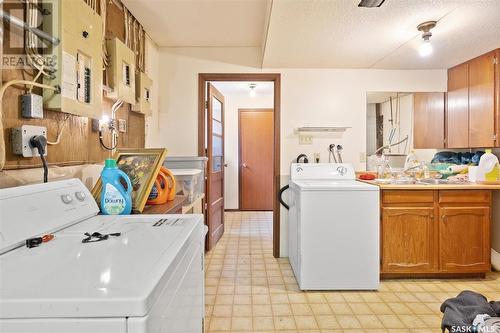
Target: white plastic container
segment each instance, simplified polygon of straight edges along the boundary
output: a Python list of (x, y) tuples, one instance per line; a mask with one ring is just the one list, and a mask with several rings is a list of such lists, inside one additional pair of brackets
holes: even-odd
[(198, 169), (171, 169), (172, 173), (175, 177), (177, 185), (177, 192), (188, 197), (188, 201), (191, 203), (201, 196), (203, 192), (203, 182), (202, 171)]
[(499, 181), (499, 161), (496, 155), (492, 154), (491, 149), (486, 149), (484, 154), (481, 157), (478, 165), (477, 172), (477, 181), (484, 182), (494, 182)]

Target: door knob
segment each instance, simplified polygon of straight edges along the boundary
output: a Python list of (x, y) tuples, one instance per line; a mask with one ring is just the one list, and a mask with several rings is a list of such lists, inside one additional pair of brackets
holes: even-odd
[(242, 163), (242, 165), (240, 165), (244, 168), (247, 168), (247, 164), (246, 163)]
[(224, 162), (224, 167), (228, 167), (229, 165), (229, 164), (227, 161), (225, 164)]

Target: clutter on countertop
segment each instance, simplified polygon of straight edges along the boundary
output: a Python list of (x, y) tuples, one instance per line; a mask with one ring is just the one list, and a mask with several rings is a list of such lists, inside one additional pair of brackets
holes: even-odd
[(468, 152), (457, 152), (443, 151), (435, 154), (430, 163), (449, 163), (458, 165), (463, 164), (467, 165), (468, 164), (478, 164), (481, 157), (484, 153), (483, 151), (478, 151), (474, 153)]
[(373, 174), (367, 173), (363, 173), (358, 176), (359, 179), (364, 180), (372, 180), (376, 179), (376, 176)]
[(486, 182), (496, 182), (500, 180), (500, 169), (498, 157), (491, 153), (491, 149), (487, 149), (485, 153), (481, 157), (477, 169), (476, 173), (477, 181)]
[(485, 296), (472, 291), (462, 291), (457, 297), (448, 299), (441, 305), (440, 309), (443, 314), (441, 328), (443, 332), (447, 329), (451, 332), (459, 328), (472, 327), (474, 320), (479, 315), (487, 315), (491, 317), (496, 317), (500, 316), (500, 301), (493, 301), (489, 302)]
[[(105, 215), (127, 215), (131, 213), (132, 207), (132, 185), (130, 179), (127, 174), (119, 169), (115, 160), (113, 159), (106, 159), (104, 168), (101, 174), (102, 185), (101, 190), (101, 196), (100, 205), (101, 213)], [(127, 188), (123, 187), (121, 180), (125, 181)]]
[(159, 171), (156, 179), (149, 196), (146, 205), (156, 205), (163, 204), (174, 199), (176, 195), (176, 182), (175, 178), (173, 174), (170, 170), (163, 166), (162, 166)]

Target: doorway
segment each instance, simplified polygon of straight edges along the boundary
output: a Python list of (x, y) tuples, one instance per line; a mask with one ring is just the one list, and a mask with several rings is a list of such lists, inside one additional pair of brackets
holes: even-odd
[[(226, 198), (222, 196), (218, 197), (220, 193), (220, 183), (216, 183), (221, 177), (224, 182), (224, 169), (228, 169), (228, 164), (224, 159), (224, 155), (216, 153), (219, 146), (214, 147), (217, 133), (214, 133), (214, 128), (220, 125), (214, 117), (214, 111), (221, 101), (220, 108), (222, 112), (220, 123), (224, 126), (224, 114), (225, 106), (224, 95), (217, 97), (215, 84), (219, 82), (255, 82), (259, 84), (270, 81), (273, 85), (273, 93), (272, 108), (267, 108), (267, 112), (259, 116), (255, 110), (253, 114), (247, 110), (248, 114), (243, 115), (243, 124), (248, 132), (243, 136), (249, 136), (248, 131), (253, 126), (250, 115), (255, 118), (258, 124), (263, 115), (272, 130), (271, 135), (266, 138), (267, 145), (272, 152), (270, 163), (272, 167), (272, 172), (267, 171), (265, 181), (271, 189), (266, 191), (269, 196), (267, 209), (271, 208), (273, 212), (273, 257), (279, 257), (280, 240), (279, 215), (279, 203), (277, 194), (280, 186), (280, 163), (279, 159), (280, 153), (280, 74), (199, 74), (198, 154), (208, 157), (207, 175), (206, 222), (208, 229), (207, 249), (213, 248), (224, 231), (224, 214), (219, 213), (224, 210)], [(250, 158), (252, 164), (259, 154), (253, 153), (243, 147), (244, 155), (239, 157), (237, 163), (239, 169), (245, 169), (244, 164), (240, 157)], [(254, 177), (249, 177), (245, 171), (239, 172), (239, 179), (246, 184)], [(239, 209), (245, 208), (245, 204), (242, 200), (247, 202), (252, 200), (238, 194)], [(224, 137), (225, 131), (221, 130), (222, 137)], [(255, 206), (248, 208), (256, 211)], [(239, 185), (239, 193), (243, 187)], [(237, 117), (240, 121), (240, 111)], [(222, 153), (225, 147), (222, 143)], [(256, 186), (255, 183), (248, 186)]]

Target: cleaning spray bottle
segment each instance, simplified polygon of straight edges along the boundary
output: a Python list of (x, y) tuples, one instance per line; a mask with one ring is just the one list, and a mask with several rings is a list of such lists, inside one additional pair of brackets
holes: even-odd
[[(132, 205), (132, 200), (131, 196), (132, 192), (132, 185), (130, 180), (126, 173), (125, 173), (118, 168), (115, 159), (105, 159), (105, 166), (101, 174), (102, 185), (100, 206), (102, 214), (107, 215), (127, 215), (131, 213)], [(123, 186), (120, 180), (124, 180), (127, 186), (127, 189)]]
[(500, 180), (500, 172), (499, 161), (497, 157), (493, 154), (491, 149), (486, 149), (484, 154), (481, 157), (477, 169), (477, 180), (484, 182), (496, 182)]

